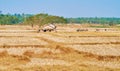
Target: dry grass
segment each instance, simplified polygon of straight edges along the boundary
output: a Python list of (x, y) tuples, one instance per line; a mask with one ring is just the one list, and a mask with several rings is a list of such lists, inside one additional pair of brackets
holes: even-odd
[(119, 54), (120, 50), (120, 47), (119, 49), (120, 45), (115, 45), (117, 46), (113, 45), (67, 45), (70, 47), (74, 49), (79, 51), (92, 53), (98, 55), (103, 55), (101, 56), (106, 55), (120, 56), (120, 52)]
[(39, 44), (43, 45), (47, 44), (47, 43), (41, 40), (41, 41), (37, 39), (30, 37), (1, 37), (0, 40), (0, 45), (29, 45), (29, 44), (33, 45), (37, 44), (35, 45), (41, 45)]
[[(71, 25), (59, 25), (58, 30), (58, 32), (43, 32), (39, 33), (33, 32), (35, 28), (31, 28), (30, 26), (22, 26), (18, 25), (12, 26), (0, 26), (0, 71), (119, 71), (120, 69), (120, 43), (120, 33), (112, 31), (112, 32), (109, 31), (105, 32), (99, 31), (101, 32), (94, 32), (95, 28), (89, 28), (87, 24), (86, 26), (80, 25), (75, 25), (69, 24)], [(86, 27), (91, 31), (83, 32), (75, 32), (77, 28), (81, 28), (79, 27), (86, 28)]]

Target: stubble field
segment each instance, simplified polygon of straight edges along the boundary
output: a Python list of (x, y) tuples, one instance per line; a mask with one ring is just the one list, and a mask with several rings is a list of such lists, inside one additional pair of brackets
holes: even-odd
[(58, 28), (57, 32), (43, 32), (37, 33), (35, 29), (33, 29), (29, 26), (12, 25), (12, 26), (6, 25), (8, 26), (0, 26), (0, 71), (120, 71), (120, 32), (118, 31), (95, 31), (94, 32), (95, 28), (89, 28), (88, 27), (89, 31), (76, 32), (76, 28), (78, 28), (80, 27), (76, 25), (74, 26), (60, 26), (56, 27)]

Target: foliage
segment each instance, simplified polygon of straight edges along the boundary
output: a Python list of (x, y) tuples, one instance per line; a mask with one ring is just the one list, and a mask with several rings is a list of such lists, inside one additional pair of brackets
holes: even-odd
[(44, 14), (40, 13), (42, 14), (38, 14), (30, 17), (26, 19), (25, 23), (28, 24), (33, 25), (31, 26), (36, 25), (37, 25), (41, 26), (49, 23), (66, 23), (68, 21), (62, 17), (49, 15), (48, 14)]
[(108, 24), (110, 26), (117, 25), (115, 24), (120, 24), (120, 18), (116, 18), (112, 17), (114, 18), (100, 17), (102, 18), (94, 17), (87, 17), (73, 18), (66, 18), (58, 16), (56, 16), (45, 14), (43, 13), (34, 15), (30, 14), (23, 14), (25, 13), (21, 14), (12, 14), (14, 15), (7, 13), (9, 14), (2, 14), (2, 11), (0, 11), (0, 23), (1, 25), (6, 24), (19, 24), (24, 23), (22, 24), (33, 25), (31, 26), (36, 25), (37, 25), (41, 26), (45, 24), (52, 23), (73, 23), (86, 24), (84, 23), (91, 24), (103, 24), (101, 25)]
[(1, 25), (10, 24), (16, 24), (23, 23), (25, 19), (26, 18), (32, 15), (28, 14), (13, 14), (15, 15), (7, 14), (0, 14), (0, 23)]
[(120, 18), (110, 18), (100, 17), (102, 18), (94, 17), (86, 18), (80, 17), (82, 18), (65, 18), (67, 19), (67, 23), (82, 23), (80, 24), (85, 23), (87, 23), (92, 24), (90, 23), (95, 24), (110, 24), (108, 25), (112, 26), (116, 24), (120, 24)]
[(19, 21), (17, 17), (9, 15), (10, 14), (6, 15), (1, 14), (0, 17), (0, 24), (14, 24), (19, 22), (17, 21)]

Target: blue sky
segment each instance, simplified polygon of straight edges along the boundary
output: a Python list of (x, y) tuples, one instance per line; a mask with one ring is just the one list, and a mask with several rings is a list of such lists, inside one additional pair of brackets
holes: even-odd
[(12, 13), (10, 14), (19, 13), (34, 14), (43, 13), (47, 13), (52, 15), (56, 15), (66, 17), (120, 17), (120, 0), (0, 0), (0, 11), (2, 11), (2, 13)]

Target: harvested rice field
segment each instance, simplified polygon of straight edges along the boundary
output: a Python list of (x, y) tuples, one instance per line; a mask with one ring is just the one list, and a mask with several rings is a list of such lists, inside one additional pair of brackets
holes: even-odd
[(0, 26), (0, 71), (120, 71), (120, 31), (103, 31), (105, 32), (100, 31), (92, 31), (96, 28), (87, 28), (91, 30), (86, 31), (78, 32), (75, 31), (77, 28), (73, 26), (61, 26), (59, 24), (57, 32), (43, 32), (37, 33), (37, 29), (33, 29), (29, 26), (15, 25), (6, 25), (4, 26)]

